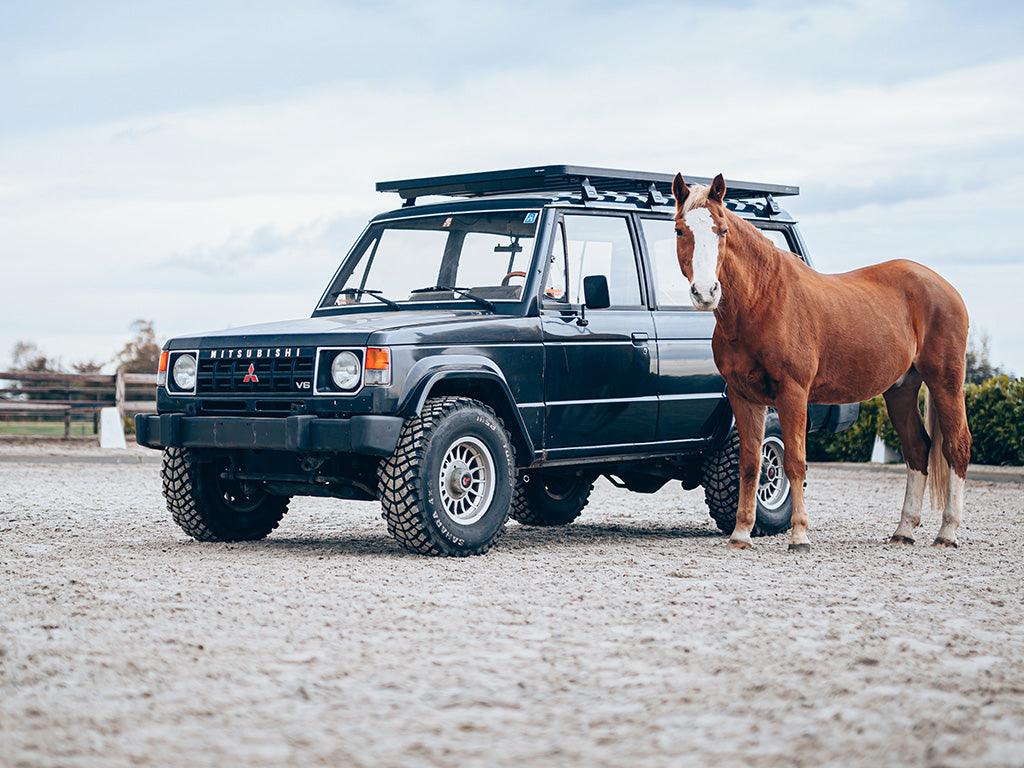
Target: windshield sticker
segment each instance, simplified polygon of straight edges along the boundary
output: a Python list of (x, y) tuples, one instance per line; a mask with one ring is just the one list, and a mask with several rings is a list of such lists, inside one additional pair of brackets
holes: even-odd
[(444, 221), (442, 225), (442, 228), (447, 228), (451, 227), (453, 220), (453, 218), (449, 216)]
[(536, 222), (537, 218), (537, 212), (531, 212), (526, 214), (524, 221), (524, 224), (532, 224)]

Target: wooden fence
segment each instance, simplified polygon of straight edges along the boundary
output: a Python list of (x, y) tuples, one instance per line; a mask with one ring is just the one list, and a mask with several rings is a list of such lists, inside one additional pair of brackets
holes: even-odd
[(11, 371), (0, 371), (0, 423), (19, 416), (49, 420), (58, 419), (63, 421), (63, 434), (65, 439), (70, 437), (73, 417), (92, 418), (94, 431), (98, 431), (98, 419), (101, 408), (117, 407), (122, 417), (156, 410), (155, 396), (156, 374), (120, 373), (114, 375)]

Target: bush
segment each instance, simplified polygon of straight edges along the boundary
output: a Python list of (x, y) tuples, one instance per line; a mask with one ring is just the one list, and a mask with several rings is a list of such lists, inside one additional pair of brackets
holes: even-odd
[[(999, 465), (1024, 465), (1024, 381), (999, 374), (979, 384), (966, 384), (965, 395), (968, 422), (973, 438), (972, 463)], [(808, 436), (807, 459), (814, 461), (869, 461), (876, 433), (889, 446), (899, 450), (901, 444), (888, 416), (883, 397), (878, 396), (861, 404), (861, 415), (851, 428), (838, 434), (814, 433)], [(922, 389), (920, 403), (922, 414), (924, 410), (924, 390)]]
[(973, 438), (972, 459), (975, 463), (1001, 465), (1024, 465), (1024, 380), (1014, 380), (1005, 375), (990, 378), (981, 384), (969, 384), (966, 389), (966, 400), (968, 420)]

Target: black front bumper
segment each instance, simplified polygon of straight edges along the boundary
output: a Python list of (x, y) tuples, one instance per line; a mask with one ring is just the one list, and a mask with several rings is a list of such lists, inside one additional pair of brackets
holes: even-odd
[(310, 415), (300, 415), (277, 418), (261, 418), (196, 416), (177, 414), (143, 415), (136, 416), (136, 440), (141, 445), (152, 448), (176, 447), (193, 448), (260, 449), (296, 452), (333, 452), (367, 454), (386, 456), (394, 452), (403, 423), (402, 417), (365, 415), (341, 419), (322, 418)]

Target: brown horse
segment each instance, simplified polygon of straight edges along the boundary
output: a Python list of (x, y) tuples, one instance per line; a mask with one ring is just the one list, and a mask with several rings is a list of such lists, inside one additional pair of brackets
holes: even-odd
[[(808, 403), (858, 402), (882, 392), (908, 466), (907, 486), (900, 522), (890, 540), (893, 544), (913, 544), (927, 482), (933, 506), (944, 510), (935, 545), (956, 548), (971, 441), (966, 418), (963, 387), (969, 318), (962, 298), (950, 284), (929, 268), (907, 260), (891, 261), (834, 276), (818, 273), (792, 254), (779, 250), (751, 224), (725, 208), (726, 183), (720, 173), (709, 186), (687, 185), (679, 173), (672, 182), (676, 209), (677, 256), (682, 272), (691, 284), (691, 300), (697, 309), (714, 311), (717, 322), (712, 344), (715, 361), (725, 380), (740, 439), (740, 496), (730, 548), (750, 548), (767, 405), (777, 408), (785, 446), (784, 468), (792, 488), (791, 550), (809, 550), (803, 488), (806, 471), (805, 437)], [(917, 406), (922, 381), (928, 388), (926, 431)]]

